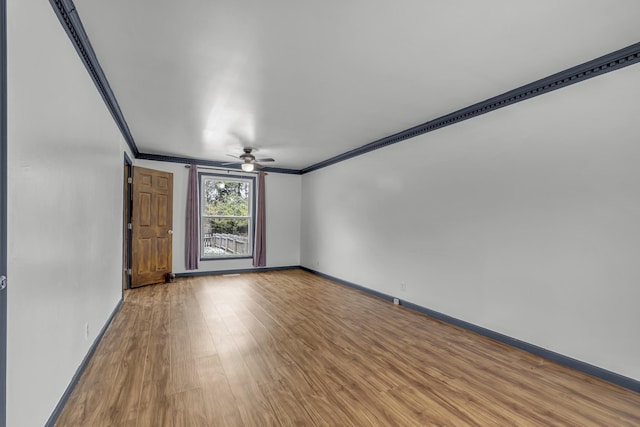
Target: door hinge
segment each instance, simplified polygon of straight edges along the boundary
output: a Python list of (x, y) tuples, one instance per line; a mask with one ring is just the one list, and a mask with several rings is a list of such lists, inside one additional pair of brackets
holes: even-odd
[(5, 275), (1, 275), (3, 276), (0, 276), (0, 291), (6, 289), (7, 285), (7, 278)]
[(130, 184), (134, 183), (133, 182), (133, 178), (132, 177), (128, 177), (127, 179), (127, 183)]
[(132, 223), (128, 223), (127, 226), (128, 229), (131, 230), (132, 230)]
[(126, 272), (127, 275), (132, 275), (132, 269), (127, 269)]

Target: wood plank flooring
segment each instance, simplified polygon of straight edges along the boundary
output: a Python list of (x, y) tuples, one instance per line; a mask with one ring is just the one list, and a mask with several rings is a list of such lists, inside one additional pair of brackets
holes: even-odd
[(193, 278), (128, 291), (124, 302), (58, 420), (57, 427), (70, 426), (350, 426), (640, 426), (640, 395), (482, 337), (299, 270)]

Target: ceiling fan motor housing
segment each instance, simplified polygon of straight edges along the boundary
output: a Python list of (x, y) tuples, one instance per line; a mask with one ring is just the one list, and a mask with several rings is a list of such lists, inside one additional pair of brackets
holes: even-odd
[(238, 157), (245, 162), (251, 162), (255, 161), (255, 156), (254, 156), (251, 154), (243, 154)]
[(255, 156), (251, 153), (253, 149), (248, 147), (243, 149), (244, 153), (239, 156), (239, 159), (243, 160), (245, 163), (254, 162), (255, 162)]

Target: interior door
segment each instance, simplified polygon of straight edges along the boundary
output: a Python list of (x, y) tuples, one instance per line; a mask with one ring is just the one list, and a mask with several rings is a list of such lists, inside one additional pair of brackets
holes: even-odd
[(166, 274), (171, 272), (172, 266), (172, 245), (173, 177), (172, 173), (133, 166), (132, 248), (132, 264), (131, 287), (136, 287), (165, 281)]

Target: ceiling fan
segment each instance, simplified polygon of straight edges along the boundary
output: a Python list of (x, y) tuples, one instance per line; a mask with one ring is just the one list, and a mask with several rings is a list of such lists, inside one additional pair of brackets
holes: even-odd
[(243, 148), (244, 153), (238, 156), (227, 154), (228, 156), (236, 158), (240, 160), (239, 162), (230, 162), (222, 164), (225, 165), (240, 164), (243, 171), (247, 172), (251, 172), (255, 169), (259, 169), (263, 167), (259, 162), (272, 162), (276, 161), (272, 158), (257, 158), (251, 153), (254, 149), (250, 147)]

